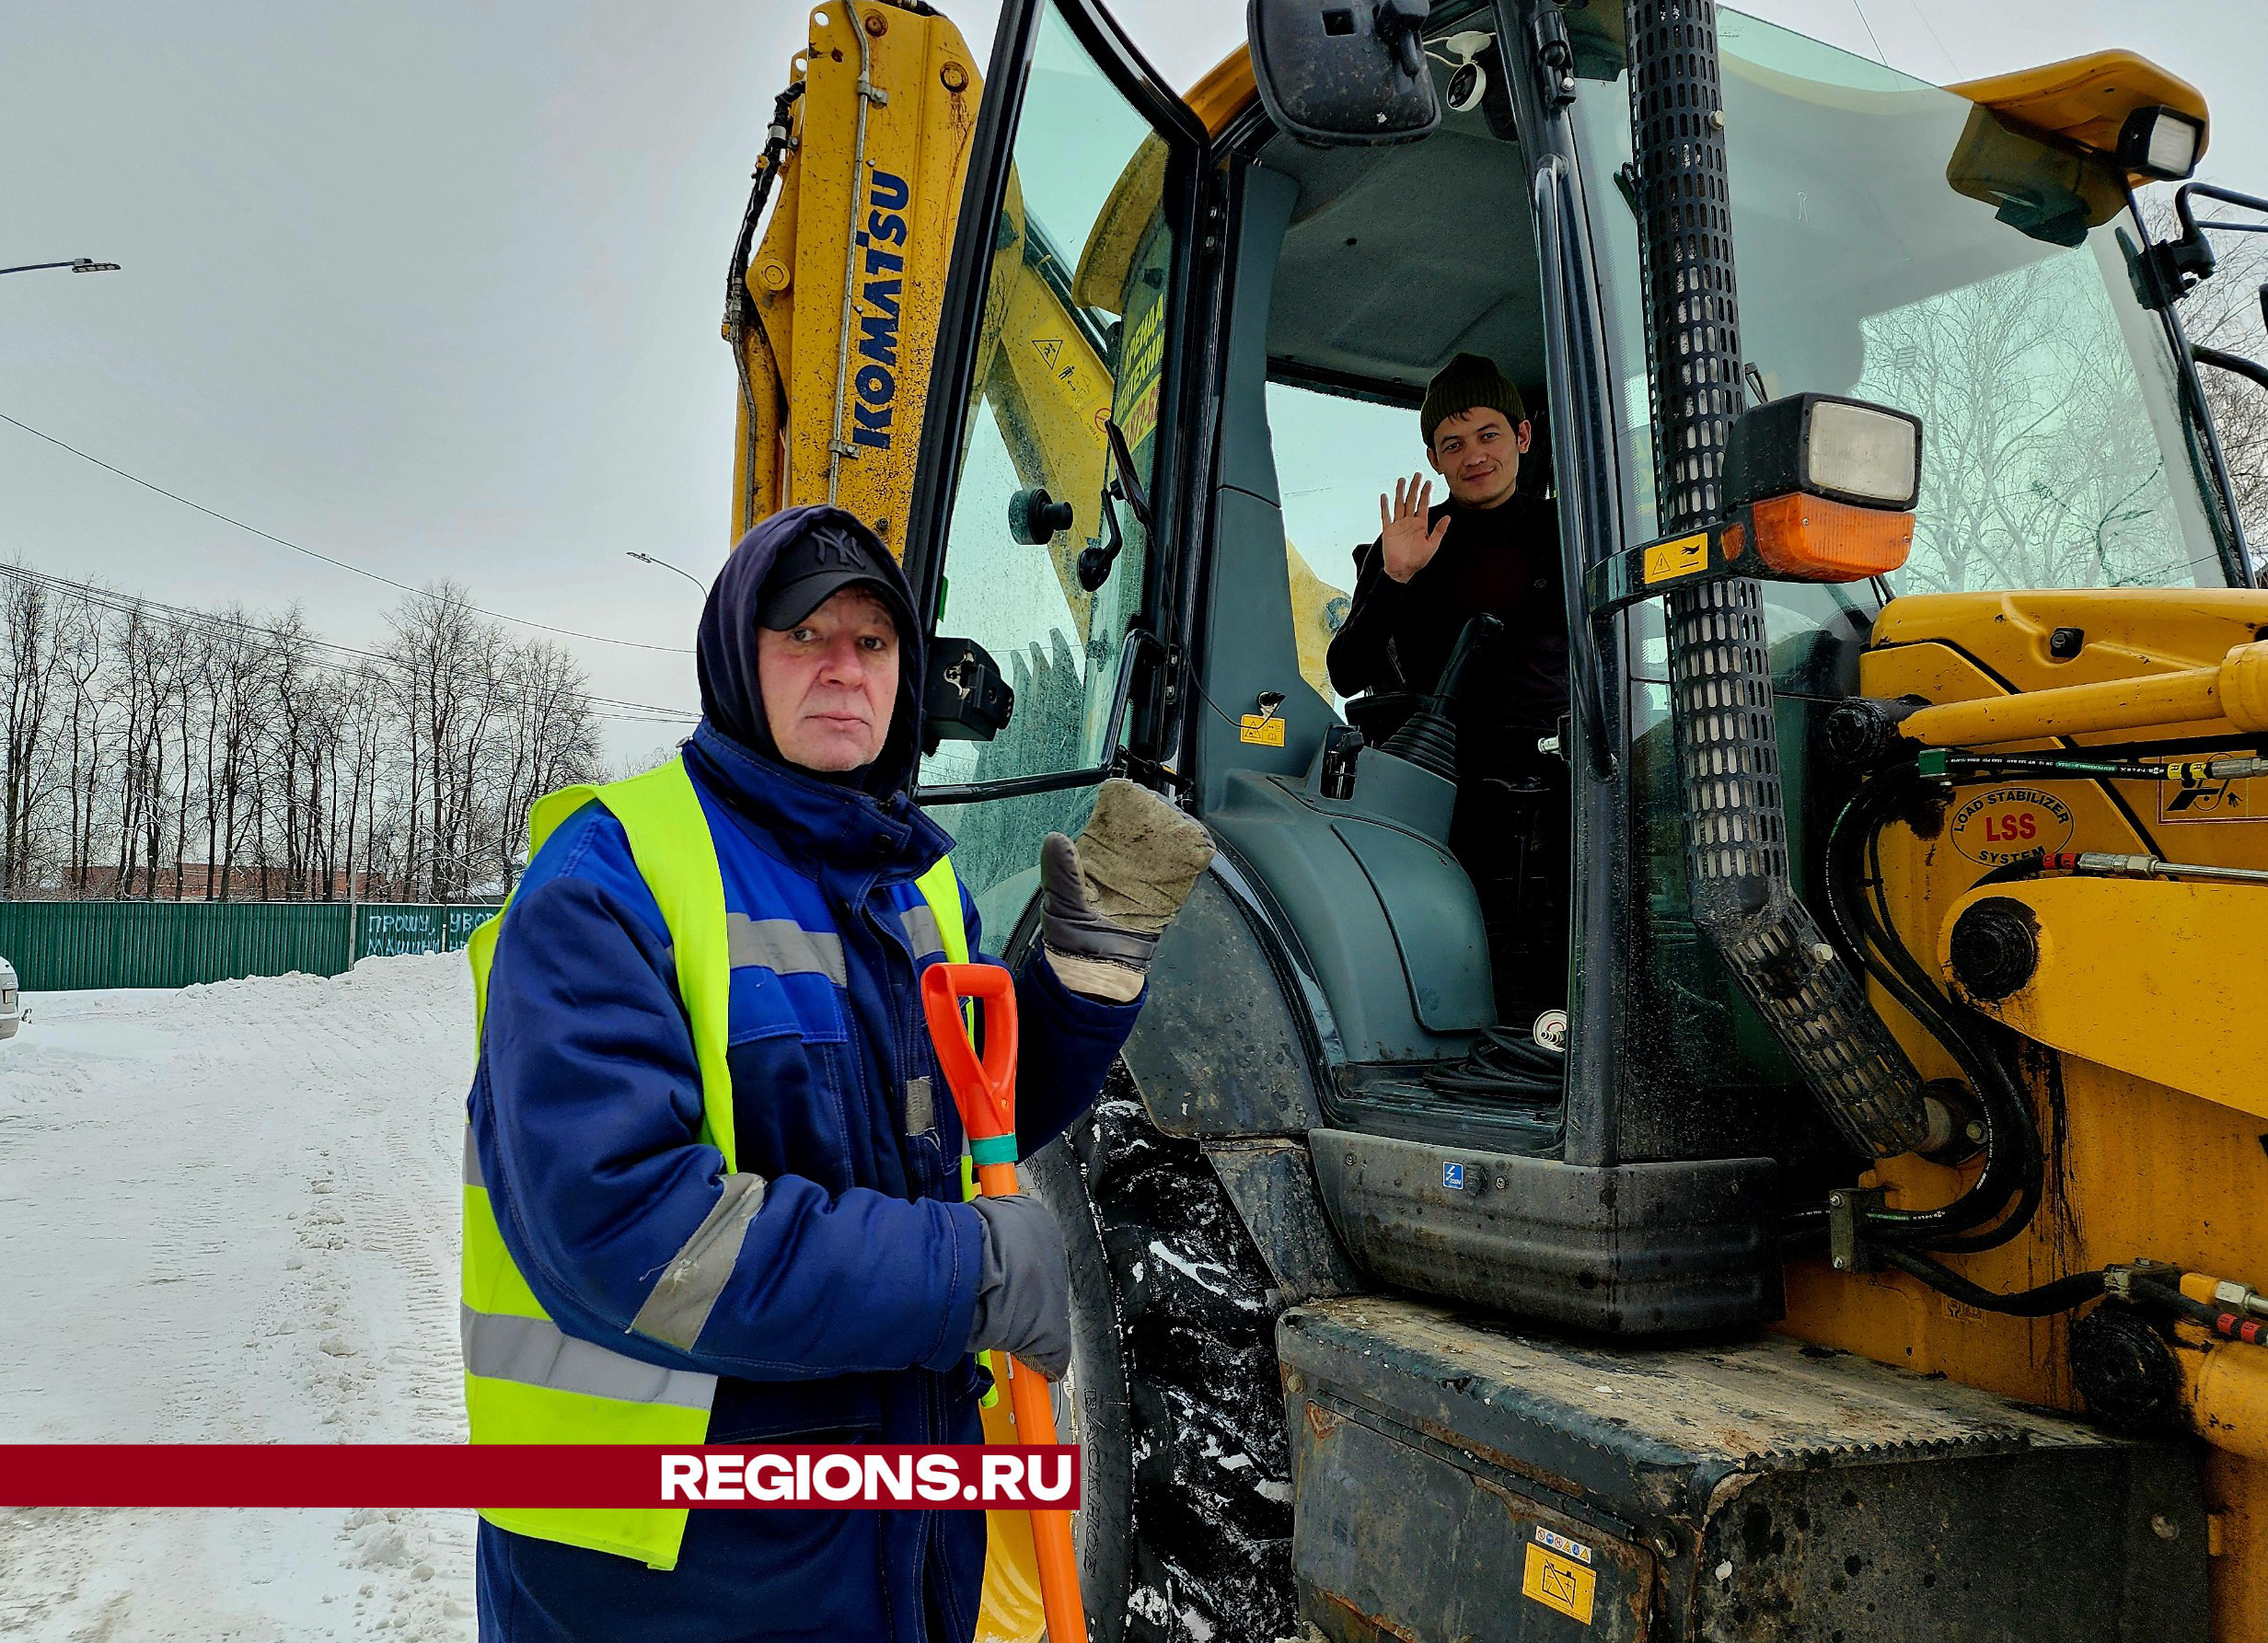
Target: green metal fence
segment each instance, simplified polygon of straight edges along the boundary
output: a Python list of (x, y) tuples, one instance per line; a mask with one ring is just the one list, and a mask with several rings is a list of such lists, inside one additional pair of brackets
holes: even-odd
[(457, 950), (495, 907), (284, 902), (0, 902), (0, 956), (11, 961), (26, 992), (105, 988), (173, 988), (224, 979), (298, 972), (328, 976), (341, 973), (354, 957)]

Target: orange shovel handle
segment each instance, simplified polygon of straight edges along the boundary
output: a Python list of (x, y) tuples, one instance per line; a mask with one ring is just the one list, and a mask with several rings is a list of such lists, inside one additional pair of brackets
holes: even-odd
[[(997, 965), (939, 963), (922, 972), (921, 1001), (927, 1024), (949, 1087), (971, 1140), (1014, 1135), (1014, 1078), (1018, 1049), (1017, 1019), (1012, 975)], [(960, 1010), (963, 999), (979, 1003), (986, 1049), (979, 1062)]]
[[(921, 994), (924, 1014), (948, 1084), (978, 1159), (977, 1181), (983, 1196), (1012, 1196), (1019, 1190), (1015, 1172), (1014, 1078), (1018, 1042), (1012, 977), (998, 965), (940, 963), (922, 972)], [(1085, 1621), (1068, 1511), (1034, 1510), (1029, 1512), (1048, 1643), (1087, 1643)], [(1010, 1407), (1021, 1444), (1051, 1446), (1058, 1441), (1048, 1383), (1027, 1364), (1002, 1354)], [(982, 1012), (985, 1052), (979, 1060), (962, 1014), (962, 1001), (976, 1000)]]
[[(1068, 1511), (1034, 1509), (1029, 1514), (1048, 1643), (1086, 1643), (1086, 1625)], [(1053, 1445), (1058, 1441), (1049, 1388), (1044, 1378), (1022, 1360), (1002, 1356), (1001, 1360), (1008, 1364), (1009, 1399), (1020, 1442), (1029, 1445)]]

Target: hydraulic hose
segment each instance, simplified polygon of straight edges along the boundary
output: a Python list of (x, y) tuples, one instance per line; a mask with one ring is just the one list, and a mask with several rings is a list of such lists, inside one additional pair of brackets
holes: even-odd
[[(1885, 789), (1862, 840), (1872, 900), (1858, 903), (1868, 947), (1884, 958), (1895, 975), (1893, 992), (1947, 1047), (1978, 1093), (1984, 1125), (1988, 1181), (1983, 1174), (1952, 1213), (1878, 1211), (1877, 1224), (1901, 1236), (1951, 1254), (1996, 1247), (2019, 1234), (2035, 1214), (2043, 1191), (2044, 1167), (2042, 1142), (2027, 1099), (1993, 1043), (1973, 1030), (1973, 1016), (1946, 997), (1900, 939), (1884, 901), (1879, 854), (1880, 827), (1897, 793)], [(2012, 1195), (2015, 1207), (1996, 1224), (1989, 1224)]]
[[(749, 298), (746, 283), (756, 235), (771, 190), (781, 169), (792, 136), (792, 110), (805, 89), (805, 82), (797, 79), (776, 97), (765, 145), (753, 170), (751, 191), (736, 238), (728, 272), (723, 329), (733, 354), (746, 426), (752, 429), (759, 425), (760, 416), (747, 361), (746, 333)], [(741, 500), (741, 517), (752, 518), (756, 511), (753, 485), (756, 464), (751, 459), (745, 464), (748, 477)]]
[(1425, 1073), (1426, 1084), (1441, 1093), (1555, 1104), (1565, 1097), (1566, 1056), (1538, 1045), (1528, 1032), (1490, 1026), (1464, 1060)]
[(746, 296), (745, 283), (758, 227), (788, 146), (792, 133), (791, 117), (793, 105), (805, 91), (805, 82), (797, 79), (776, 97), (765, 145), (752, 172), (752, 190), (736, 238), (728, 274), (726, 296), (726, 325), (735, 330), (742, 322)]
[(1865, 1225), (1887, 1240), (1959, 1253), (1994, 1247), (2017, 1235), (2035, 1213), (2042, 1191), (2044, 1172), (2040, 1140), (2028, 1105), (1995, 1048), (1973, 1036), (1902, 943), (1886, 916), (1878, 917), (1858, 895), (1862, 873), (1857, 857), (1870, 854), (1897, 801), (1912, 793), (1915, 780), (1889, 775), (1869, 779), (1837, 815), (1827, 843), (1827, 907), (1837, 934), (1874, 979), (1942, 1044), (1969, 1078), (1980, 1100), (1986, 1164), (1975, 1181), (1951, 1204), (1924, 1211), (1870, 1210)]
[(1915, 1277), (1951, 1299), (1984, 1311), (2019, 1317), (2044, 1317), (2072, 1310), (2105, 1293), (2106, 1273), (2100, 1269), (2068, 1276), (2029, 1290), (2004, 1294), (1984, 1289), (1929, 1258), (1892, 1245), (1880, 1251), (1884, 1262)]

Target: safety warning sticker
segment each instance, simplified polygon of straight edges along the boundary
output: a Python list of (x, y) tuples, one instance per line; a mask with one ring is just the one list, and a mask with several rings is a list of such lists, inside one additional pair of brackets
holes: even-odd
[(1708, 562), (1708, 535), (1703, 532), (1649, 546), (1645, 551), (1642, 580), (1649, 585), (1686, 576), (1706, 570)]
[(1533, 1543), (1527, 1546), (1522, 1590), (1524, 1595), (1588, 1626), (1592, 1621), (1597, 1577), (1594, 1569)]
[(1539, 1524), (1534, 1527), (1534, 1536), (1537, 1543), (1588, 1565), (1593, 1561), (1591, 1549), (1584, 1544)]
[(2164, 823), (2268, 821), (2268, 783), (2250, 777), (2214, 779), (2205, 774), (2203, 760), (2175, 766), (2174, 779), (2158, 784), (2158, 820)]
[(2065, 800), (2044, 790), (2029, 787), (2001, 787), (1976, 793), (1956, 807), (1949, 819), (1948, 832), (1958, 849), (1972, 861), (1987, 865), (2003, 864), (2040, 851), (2060, 851), (2069, 844), (2075, 827), (2074, 813)]

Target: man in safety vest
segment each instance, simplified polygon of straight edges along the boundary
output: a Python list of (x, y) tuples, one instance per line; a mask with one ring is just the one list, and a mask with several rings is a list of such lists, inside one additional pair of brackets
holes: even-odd
[[(642, 778), (541, 800), (531, 821), (532, 861), (509, 906), (471, 945), (481, 1036), (466, 1146), (463, 1345), (473, 1442), (978, 1442), (980, 1349), (1005, 1349), (1059, 1377), (1070, 1350), (1066, 1252), (1046, 1208), (1019, 1196), (963, 1202), (961, 1128), (925, 1028), (917, 978), (925, 966), (975, 950), (978, 919), (944, 859), (950, 839), (905, 796), (918, 754), (922, 646), (904, 574), (872, 531), (841, 510), (805, 506), (769, 518), (738, 544), (709, 595), (697, 646), (704, 718), (679, 758)], [(504, 1510), (481, 1513), (477, 1591), (482, 1638), (705, 1643), (747, 1638), (966, 1643), (976, 1628), (986, 1531), (981, 1511)], [(1112, 782), (1078, 844), (1054, 834), (1043, 844), (1044, 942), (1020, 971), (1019, 1146), (1028, 1155), (1086, 1111), (1133, 1024), (1151, 950), (1210, 854), (1201, 826), (1130, 783)]]

